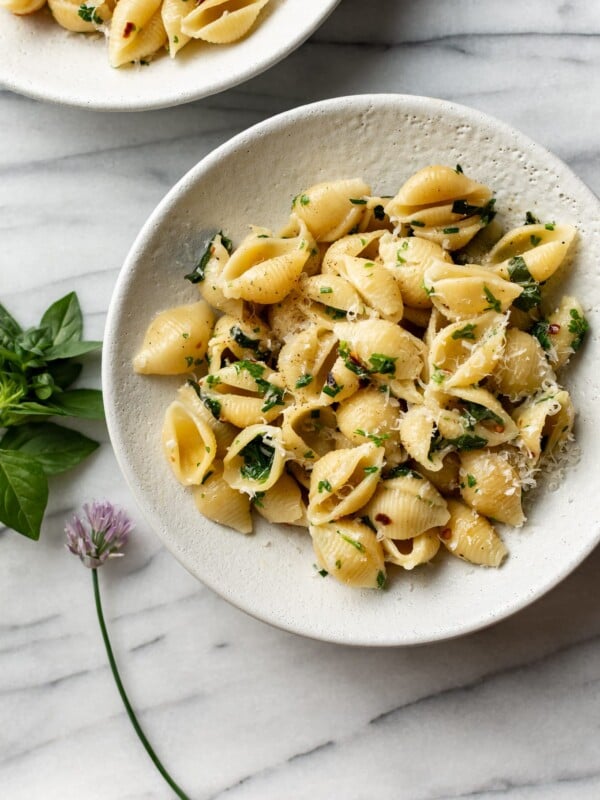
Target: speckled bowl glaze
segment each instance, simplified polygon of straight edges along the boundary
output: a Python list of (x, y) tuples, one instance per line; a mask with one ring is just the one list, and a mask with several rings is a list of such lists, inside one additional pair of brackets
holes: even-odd
[[(485, 627), (526, 606), (558, 583), (583, 560), (600, 539), (597, 457), (600, 447), (599, 315), (600, 209), (598, 200), (561, 161), (517, 131), (477, 111), (434, 99), (395, 95), (344, 97), (298, 108), (268, 120), (233, 138), (200, 162), (169, 192), (142, 229), (120, 274), (108, 316), (103, 364), (103, 379), (110, 435), (120, 466), (151, 527), (186, 568), (231, 603), (266, 622), (306, 636), (352, 645), (407, 645), (449, 638)], [(164, 411), (182, 380), (136, 376), (130, 365), (151, 316), (170, 305), (193, 300), (197, 292), (182, 276), (194, 262), (206, 232), (220, 228), (238, 242), (250, 222), (275, 228), (287, 219), (291, 197), (314, 182), (361, 175), (378, 194), (393, 194), (411, 173), (429, 163), (461, 164), (466, 173), (495, 189), (500, 220), (508, 226), (519, 223), (528, 209), (542, 218), (574, 223), (580, 231), (568, 265), (562, 271), (561, 291), (577, 294), (589, 313), (592, 328), (587, 343), (565, 379), (578, 410), (576, 431), (581, 450), (580, 461), (570, 468), (556, 491), (547, 480), (529, 496), (526, 508), (529, 519), (523, 529), (502, 531), (511, 555), (499, 571), (474, 567), (440, 552), (433, 564), (408, 572), (390, 569), (389, 589), (383, 591), (352, 590), (316, 573), (309, 534), (304, 529), (270, 525), (259, 519), (255, 535), (244, 536), (209, 522), (197, 513), (190, 493), (176, 483), (161, 453), (160, 432)]]
[(259, 20), (250, 33), (241, 40), (230, 45), (213, 45), (203, 42), (191, 42), (172, 60), (165, 54), (147, 66), (133, 66), (114, 70), (109, 65), (106, 41), (102, 35), (71, 34), (56, 24), (47, 8), (33, 15), (19, 18), (0, 8), (0, 83), (9, 89), (41, 100), (105, 111), (135, 111), (174, 106), (224, 91), (261, 73), (291, 53), (311, 35), (334, 9), (341, 0), (272, 0), (261, 12)]

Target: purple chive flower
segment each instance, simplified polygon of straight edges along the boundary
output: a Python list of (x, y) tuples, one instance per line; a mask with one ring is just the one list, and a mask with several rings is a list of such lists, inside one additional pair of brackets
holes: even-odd
[(85, 516), (75, 514), (70, 522), (66, 523), (65, 530), (67, 538), (67, 548), (75, 555), (79, 556), (84, 565), (91, 569), (99, 568), (109, 558), (122, 556), (123, 552), (117, 552), (123, 549), (127, 542), (129, 534), (133, 529), (133, 524), (124, 511), (116, 508), (108, 501), (99, 502), (95, 501), (90, 505), (84, 503), (83, 508)]

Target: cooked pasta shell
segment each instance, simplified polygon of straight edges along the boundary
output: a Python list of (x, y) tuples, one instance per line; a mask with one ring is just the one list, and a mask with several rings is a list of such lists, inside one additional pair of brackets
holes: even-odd
[(443, 455), (439, 452), (431, 451), (431, 444), (436, 428), (436, 417), (430, 408), (424, 405), (418, 405), (411, 408), (400, 418), (399, 427), (400, 440), (408, 453), (417, 463), (426, 467), (431, 471), (438, 471), (442, 469), (443, 463)]
[(365, 506), (364, 511), (375, 527), (379, 537), (398, 540), (412, 538), (434, 527), (444, 525), (449, 518), (446, 501), (430, 482), (418, 473), (406, 468), (400, 468), (402, 474), (397, 477), (381, 481), (369, 503)]
[(138, 61), (152, 55), (166, 43), (167, 37), (160, 10), (162, 0), (121, 0), (116, 6), (112, 18), (109, 35), (109, 58), (111, 66), (118, 67), (126, 63)]
[(374, 388), (360, 389), (349, 398), (340, 404), (336, 411), (337, 423), (341, 432), (352, 444), (359, 445), (370, 440), (384, 447), (387, 465), (400, 463), (405, 457), (400, 441), (398, 426), (400, 411), (398, 400)]
[(179, 482), (184, 486), (200, 484), (207, 473), (216, 456), (217, 447), (214, 432), (206, 420), (194, 414), (189, 407), (179, 401), (175, 401), (170, 404), (165, 414), (162, 432), (162, 442), (165, 456)]
[[(223, 271), (230, 256), (229, 250), (223, 242), (223, 234), (217, 233), (208, 246), (208, 257), (197, 285), (201, 295), (211, 306), (238, 319), (242, 318), (244, 311), (244, 300), (227, 298), (223, 293)], [(200, 264), (201, 266), (206, 254), (201, 257)], [(229, 249), (232, 246), (228, 240)]]
[(254, 317), (243, 320), (224, 314), (215, 324), (212, 335), (208, 343), (207, 358), (209, 362), (210, 372), (217, 372), (223, 367), (240, 360), (257, 359), (262, 361), (269, 358), (277, 347), (277, 343), (266, 325), (261, 321)]
[(437, 334), (432, 343), (429, 352), (429, 379), (441, 387), (471, 386), (493, 372), (504, 351), (507, 316), (491, 311), (480, 316), (448, 325)]
[(308, 467), (312, 467), (316, 460), (332, 450), (336, 449), (336, 414), (328, 407), (323, 405), (317, 399), (300, 405), (292, 405), (283, 411), (283, 419), (281, 427), (283, 444), (287, 452), (291, 454), (293, 458)]
[(392, 322), (398, 322), (403, 316), (403, 302), (400, 288), (393, 276), (383, 265), (371, 260), (346, 255), (341, 261), (341, 275), (349, 281), (359, 293), (366, 304), (376, 312), (379, 317)]
[(200, 512), (209, 519), (245, 534), (251, 533), (253, 528), (250, 510), (250, 499), (248, 495), (235, 490), (223, 479), (223, 465), (219, 462), (214, 462), (202, 485), (193, 488), (193, 495), (196, 506)]
[(560, 267), (575, 236), (576, 230), (572, 225), (552, 225), (550, 228), (541, 224), (523, 226), (512, 230), (500, 239), (489, 254), (489, 263), (497, 265), (496, 272), (503, 277), (509, 279), (512, 271), (516, 265), (515, 258), (521, 258), (535, 281), (544, 282)]
[(175, 307), (159, 313), (151, 322), (145, 334), (142, 346), (133, 361), (134, 370), (140, 374), (176, 375), (193, 371), (201, 364), (206, 352), (214, 315), (207, 303), (202, 300), (192, 304)]
[(431, 300), (424, 288), (424, 274), (427, 269), (439, 260), (451, 263), (451, 257), (437, 244), (418, 237), (405, 237), (399, 238), (390, 233), (385, 233), (380, 240), (379, 251), (384, 265), (393, 275), (400, 288), (404, 302), (409, 306), (418, 309), (430, 309), (432, 305)]
[(189, 36), (217, 44), (227, 44), (241, 39), (251, 28), (263, 8), (270, 0), (205, 0), (202, 4), (184, 18), (183, 27), (184, 33)]
[(440, 433), (448, 438), (465, 435), (478, 437), (483, 440), (481, 447), (492, 447), (514, 440), (518, 434), (518, 429), (513, 420), (496, 397), (491, 392), (479, 387), (459, 387), (448, 389), (446, 395), (440, 396), (445, 407), (452, 406), (452, 411), (444, 410), (437, 420)]
[(463, 320), (478, 316), (489, 310), (505, 313), (512, 303), (523, 291), (523, 287), (506, 280), (483, 267), (475, 265), (461, 266), (438, 262), (426, 270), (424, 277), (425, 285), (434, 305), (447, 317), (453, 321)]
[[(329, 242), (334, 241), (348, 234), (350, 230), (359, 224), (364, 212), (364, 205), (362, 201), (366, 195), (370, 195), (371, 191), (369, 185), (358, 179), (323, 182), (315, 185), (296, 196), (293, 202), (293, 212), (305, 222), (317, 242)], [(359, 203), (352, 203), (356, 199)]]
[(360, 380), (358, 375), (348, 369), (343, 358), (338, 357), (333, 364), (327, 375), (319, 397), (320, 402), (325, 405), (343, 401), (352, 396), (360, 388)]
[(521, 483), (517, 471), (501, 453), (486, 451), (462, 452), (460, 473), (461, 483), (461, 495), (467, 504), (483, 515), (519, 528), (525, 520), (521, 504)]
[(384, 207), (387, 203), (388, 198), (384, 198), (375, 196), (370, 196), (367, 200), (361, 220), (358, 227), (359, 232), (366, 233), (385, 231), (391, 231), (394, 226), (385, 211)]
[(0, 3), (0, 7), (6, 8), (7, 10), (16, 15), (22, 16), (31, 14), (42, 8), (46, 4), (46, 0), (3, 0)]
[(229, 449), (224, 461), (224, 479), (234, 489), (253, 495), (257, 492), (265, 492), (274, 486), (283, 473), (287, 456), (283, 443), (281, 429), (275, 426), (259, 425), (252, 425), (239, 432)]
[(356, 359), (373, 375), (383, 375), (388, 380), (409, 380), (417, 378), (423, 369), (425, 347), (419, 339), (397, 325), (386, 320), (373, 319), (350, 323), (335, 323), (334, 332), (340, 341), (348, 346), (352, 359)]
[(387, 205), (386, 212), (393, 218), (397, 218), (401, 220), (406, 217), (410, 218), (415, 208), (422, 207), (435, 206), (460, 198), (467, 199), (474, 195), (492, 196), (488, 188), (469, 178), (464, 174), (444, 165), (432, 165), (421, 169), (411, 176), (402, 186), (396, 195)]
[(202, 395), (209, 399), (208, 405), (218, 403), (221, 419), (238, 427), (243, 427), (260, 422), (270, 422), (280, 415), (285, 406), (285, 390), (282, 378), (262, 362), (243, 360), (234, 363), (208, 375), (199, 382)]
[(192, 414), (198, 417), (212, 429), (216, 440), (217, 457), (223, 458), (237, 433), (237, 429), (232, 425), (220, 420), (220, 408), (209, 398), (203, 395), (198, 384), (187, 383), (178, 390), (179, 401), (188, 408)]
[(272, 523), (280, 523), (300, 525), (305, 523), (305, 510), (302, 500), (301, 492), (295, 480), (284, 471), (273, 487), (266, 491), (254, 495), (252, 502), (259, 514)]
[(371, 588), (384, 588), (386, 577), (383, 550), (374, 533), (365, 525), (353, 520), (341, 519), (329, 524), (311, 525), (309, 527), (318, 566), (325, 570), (338, 581), (354, 587)]
[(510, 328), (506, 334), (506, 339), (503, 353), (494, 373), (494, 385), (498, 392), (515, 402), (524, 397), (535, 393), (544, 381), (555, 378), (545, 357), (544, 352), (538, 340), (529, 334), (515, 328)]
[(442, 494), (447, 495), (456, 491), (459, 487), (459, 473), (460, 461), (457, 453), (449, 452), (441, 461), (441, 467), (437, 470), (430, 469), (421, 464), (416, 464), (417, 470), (435, 486)]
[(311, 399), (317, 398), (326, 384), (327, 377), (337, 358), (337, 339), (331, 330), (318, 326), (313, 326), (288, 339), (279, 353), (278, 367), (283, 380), (289, 391), (300, 397)]
[(321, 274), (313, 276), (302, 282), (301, 287), (302, 292), (313, 301), (333, 308), (351, 312), (358, 315), (365, 314), (365, 303), (350, 281), (339, 275), (331, 274), (325, 275)]
[(569, 440), (573, 426), (575, 413), (571, 399), (568, 392), (555, 385), (543, 389), (514, 410), (513, 416), (522, 442), (534, 464), (538, 462), (542, 454), (550, 454)]
[(549, 315), (547, 323), (540, 323), (544, 344), (548, 346), (548, 357), (557, 370), (567, 364), (573, 354), (581, 348), (588, 328), (588, 324), (582, 307), (575, 297), (563, 296), (557, 309)]
[(300, 222), (297, 235), (289, 238), (272, 237), (251, 233), (230, 256), (222, 271), (222, 291), (226, 297), (264, 304), (271, 304), (279, 302), (294, 289), (295, 289), (314, 242), (304, 223)]
[(161, 14), (167, 37), (169, 52), (172, 59), (190, 40), (190, 37), (182, 31), (182, 24), (183, 20), (190, 12), (189, 0), (163, 0), (161, 8)]
[(507, 553), (506, 547), (488, 520), (463, 503), (455, 500), (448, 500), (448, 506), (450, 513), (449, 521), (439, 534), (442, 544), (454, 555), (471, 563), (484, 566), (499, 567)]
[(440, 545), (440, 541), (437, 534), (437, 528), (432, 531), (423, 533), (413, 538), (397, 541), (390, 539), (383, 539), (382, 543), (386, 561), (402, 567), (407, 570), (411, 570), (420, 565), (431, 561), (438, 552)]
[(80, 12), (82, 8), (82, 4), (76, 0), (48, 0), (48, 5), (56, 22), (67, 30), (74, 32), (97, 32), (100, 27), (111, 19), (114, 6), (113, 0), (108, 0), (97, 5), (86, 5), (86, 13), (82, 16)]
[(385, 232), (380, 230), (366, 233), (358, 233), (345, 236), (330, 244), (323, 257), (322, 274), (343, 274), (343, 264), (346, 256), (363, 258), (369, 260), (377, 260), (379, 253), (379, 243)]
[(336, 450), (328, 453), (318, 460), (312, 471), (309, 496), (308, 517), (311, 524), (318, 525), (355, 513), (367, 503), (377, 488), (385, 452), (383, 448), (369, 442), (354, 448)]

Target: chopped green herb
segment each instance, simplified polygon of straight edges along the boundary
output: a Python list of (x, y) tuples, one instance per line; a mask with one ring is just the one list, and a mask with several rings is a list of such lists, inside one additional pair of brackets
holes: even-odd
[(322, 390), (325, 394), (332, 398), (336, 397), (339, 393), (344, 387), (336, 382), (333, 376), (330, 371), (327, 376), (325, 385)]
[(424, 283), (423, 282), (422, 287), (427, 296), (430, 297), (435, 293), (435, 291), (433, 287), (429, 287)]
[(324, 578), (328, 576), (328, 571), (323, 568), (319, 569), (319, 567), (315, 564), (313, 564), (314, 569), (317, 571), (320, 576)]
[(386, 581), (386, 577), (384, 572), (382, 571), (378, 571), (377, 578), (377, 585), (379, 589), (383, 589), (385, 587)]
[(361, 552), (365, 552), (367, 550), (362, 543), (342, 533), (341, 531), (337, 530), (337, 534), (345, 541)]
[(383, 476), (385, 480), (388, 480), (399, 477), (410, 477), (416, 479), (422, 480), (423, 478), (419, 473), (404, 465), (397, 465), (386, 472), (384, 476)]
[(375, 206), (373, 210), (373, 214), (375, 218), (376, 219), (382, 221), (385, 217), (385, 213), (383, 205), (379, 204)]
[(523, 292), (514, 302), (515, 306), (523, 311), (527, 311), (541, 303), (541, 295), (539, 283), (534, 280), (522, 256), (517, 256), (509, 260), (508, 269), (511, 282), (516, 283), (523, 287)]
[(313, 376), (309, 373), (305, 373), (297, 380), (295, 384), (295, 388), (299, 389), (308, 386), (313, 380)]
[(241, 467), (240, 472), (243, 477), (259, 483), (264, 483), (267, 479), (271, 470), (275, 453), (275, 449), (264, 441), (262, 436), (258, 435), (241, 450), (238, 454), (243, 458), (244, 463)]
[(462, 166), (458, 163), (457, 165), (456, 163), (455, 172), (458, 174), (463, 174), (463, 170)]
[(477, 485), (477, 481), (473, 475), (471, 474), (467, 474), (467, 485), (470, 489)]
[(242, 370), (246, 370), (255, 380), (259, 378), (263, 375), (265, 367), (261, 364), (254, 361), (247, 360), (240, 360), (234, 363), (234, 367), (238, 375)]
[(332, 487), (328, 480), (325, 479), (318, 482), (318, 492), (321, 493), (324, 491), (331, 493), (332, 491)]
[(405, 264), (406, 263), (406, 259), (402, 257), (400, 249), (397, 252), (396, 257), (397, 263), (401, 264)]
[(569, 323), (568, 331), (576, 335), (571, 342), (571, 346), (574, 351), (578, 351), (581, 347), (586, 333), (589, 329), (589, 324), (585, 317), (579, 313), (576, 309), (570, 309), (570, 315), (571, 319)]
[(550, 350), (552, 346), (551, 342), (548, 336), (549, 330), (549, 321), (542, 319), (534, 324), (530, 331), (531, 335), (536, 337), (545, 351)]
[(448, 446), (452, 446), (461, 451), (480, 449), (486, 446), (488, 442), (486, 438), (471, 434), (464, 434), (458, 437), (446, 439), (437, 433), (432, 437), (429, 453), (429, 456), (436, 451), (442, 450)]
[(344, 361), (346, 368), (355, 374), (360, 378), (369, 378), (369, 370), (365, 367), (357, 356), (350, 351), (348, 342), (342, 341), (339, 344), (338, 351), (339, 355)]
[(344, 310), (335, 308), (330, 306), (326, 306), (325, 309), (326, 314), (331, 317), (335, 320), (341, 319), (345, 319), (348, 313)]
[(481, 210), (480, 215), (481, 221), (483, 225), (487, 225), (493, 220), (497, 213), (494, 208), (496, 202), (496, 198), (491, 198)]
[(92, 22), (99, 25), (103, 23), (103, 20), (97, 12), (97, 6), (87, 6), (86, 4), (82, 4), (78, 10), (78, 16), (83, 20), (87, 22)]
[(335, 563), (336, 568), (337, 570), (341, 569), (342, 565), (342, 561), (339, 559), (337, 559)]
[(443, 383), (447, 377), (445, 372), (437, 365), (434, 365), (434, 370), (430, 377), (432, 381), (439, 385)]
[(386, 440), (390, 438), (390, 434), (386, 433), (381, 434), (369, 433), (361, 429), (355, 429), (354, 433), (369, 439), (378, 447), (382, 446), (382, 443)]
[(177, 44), (179, 43), (179, 39), (178, 36), (175, 35), (173, 38), (173, 43)]
[(193, 356), (186, 356), (185, 359), (187, 366), (189, 367), (193, 365), (194, 360)]
[(183, 334), (182, 332), (182, 338), (186, 339), (186, 341), (189, 337), (189, 333), (184, 332)]
[(303, 194), (302, 194), (300, 198), (300, 202), (302, 206), (306, 206), (306, 205), (310, 204), (310, 199), (307, 195)]
[(277, 385), (268, 382), (261, 379), (257, 379), (257, 384), (259, 388), (264, 394), (264, 404), (261, 408), (261, 412), (266, 413), (276, 406), (281, 405), (285, 405), (283, 398), (285, 390)]
[(459, 232), (459, 228), (457, 227), (448, 227), (443, 229), (443, 234), (455, 234)]
[(485, 406), (475, 403), (465, 401), (463, 409), (461, 411), (461, 416), (464, 425), (467, 430), (472, 431), (477, 423), (487, 420), (491, 420), (504, 429), (504, 420)]
[(217, 375), (213, 373), (207, 375), (206, 379), (207, 385), (211, 388), (221, 383), (221, 378)]
[(461, 339), (465, 339), (474, 340), (475, 336), (474, 332), (476, 329), (476, 324), (468, 323), (464, 327), (457, 330), (452, 333), (451, 338), (455, 340)]
[(537, 247), (535, 246), (539, 245), (542, 240), (542, 238), (538, 236), (534, 235), (530, 235), (530, 242), (532, 246), (533, 247)]
[(417, 220), (411, 220), (410, 223), (411, 226), (416, 227), (425, 227), (425, 223), (421, 221)]
[(258, 507), (264, 508), (264, 505), (262, 501), (266, 493), (263, 491), (252, 493), (251, 498), (251, 503)]
[(364, 516), (360, 517), (360, 521), (374, 532), (377, 533), (377, 530), (369, 516)]
[(367, 201), (366, 199), (356, 198), (350, 198), (350, 202), (355, 205), (364, 205), (368, 202)]
[(303, 456), (306, 459), (314, 459), (314, 456), (315, 458), (314, 452), (309, 450), (304, 453)]
[(319, 291), (320, 291), (320, 294), (331, 294), (333, 291), (334, 290), (330, 287), (321, 287)]
[(248, 337), (239, 326), (231, 326), (230, 333), (235, 342), (242, 347), (256, 351), (260, 345), (260, 340)]
[(232, 244), (231, 240), (224, 236), (221, 230), (208, 244), (198, 263), (191, 272), (183, 276), (189, 281), (194, 284), (204, 281), (206, 268), (213, 254), (215, 240), (220, 236), (221, 243), (230, 254), (232, 250)]
[(373, 474), (377, 473), (380, 469), (375, 465), (371, 465), (373, 466), (368, 466), (364, 467), (364, 472), (368, 474)]
[(545, 229), (550, 231), (554, 231), (555, 227), (555, 223), (546, 223), (545, 225)]
[(369, 357), (369, 361), (372, 365), (370, 373), (389, 374), (395, 374), (397, 357), (393, 357), (375, 353)]
[(531, 211), (527, 211), (525, 217), (525, 223), (523, 224), (527, 225), (540, 224), (540, 220), (536, 217), (535, 217)]
[(487, 285), (484, 284), (484, 287), (483, 287), (486, 298), (489, 304), (484, 310), (493, 310), (499, 313), (501, 312), (501, 303), (493, 294)]

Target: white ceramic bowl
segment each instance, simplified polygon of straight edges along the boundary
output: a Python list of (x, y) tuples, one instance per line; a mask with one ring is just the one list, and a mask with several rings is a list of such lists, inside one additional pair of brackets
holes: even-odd
[(335, 8), (340, 0), (271, 0), (251, 32), (241, 41), (228, 45), (213, 45), (193, 41), (172, 60), (165, 54), (147, 66), (111, 69), (104, 37), (69, 33), (56, 24), (47, 9), (27, 17), (17, 17), (0, 8), (0, 84), (11, 90), (42, 100), (106, 111), (134, 111), (173, 106), (211, 95), (240, 84), (267, 69), (288, 55), (308, 38)]
[[(562, 162), (518, 132), (474, 110), (433, 99), (392, 95), (345, 97), (295, 109), (260, 124), (230, 140), (200, 162), (166, 196), (141, 231), (120, 274), (108, 316), (103, 363), (104, 387), (110, 434), (119, 463), (150, 525), (187, 569), (231, 603), (262, 620), (300, 634), (345, 644), (394, 645), (421, 643), (456, 636), (489, 625), (533, 602), (571, 572), (600, 540), (599, 512), (596, 502), (600, 437), (599, 319), (600, 208), (597, 199)], [(580, 232), (564, 290), (575, 293), (590, 312), (591, 334), (566, 379), (579, 413), (576, 430), (582, 453), (579, 463), (569, 469), (558, 491), (539, 488), (528, 505), (529, 520), (522, 530), (504, 534), (511, 555), (500, 570), (479, 569), (440, 552), (435, 564), (404, 573), (392, 570), (389, 588), (385, 592), (352, 590), (316, 574), (309, 535), (304, 530), (259, 524), (256, 534), (246, 537), (212, 523), (197, 513), (190, 493), (176, 483), (162, 455), (159, 438), (164, 411), (182, 380), (134, 376), (130, 363), (154, 312), (198, 296), (183, 276), (195, 261), (205, 233), (219, 228), (238, 241), (250, 222), (276, 228), (286, 220), (292, 196), (316, 181), (362, 175), (378, 194), (393, 194), (411, 173), (428, 163), (462, 164), (466, 173), (495, 188), (501, 219), (509, 225), (521, 222), (527, 209), (542, 218), (577, 224)]]

